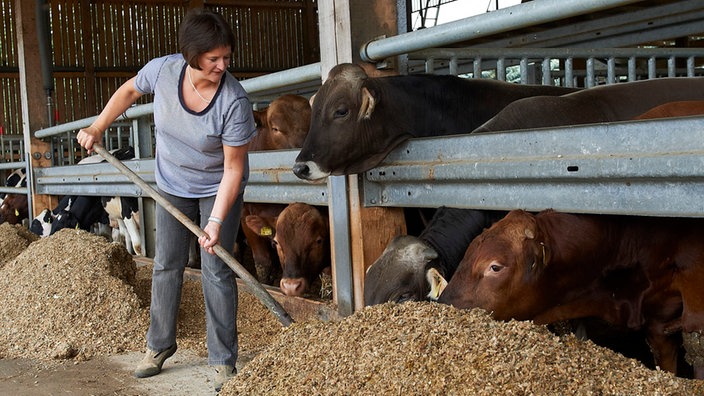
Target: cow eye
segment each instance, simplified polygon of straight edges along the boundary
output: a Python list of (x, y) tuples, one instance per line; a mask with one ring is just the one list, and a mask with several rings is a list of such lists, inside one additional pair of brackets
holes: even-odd
[(490, 270), (493, 272), (500, 272), (503, 267), (503, 266), (495, 264), (493, 264), (490, 266)]
[(341, 108), (338, 108), (334, 113), (334, 117), (337, 118), (341, 118), (346, 117), (349, 113), (349, 109), (345, 107)]
[(413, 299), (413, 297), (412, 293), (407, 293), (404, 293), (398, 297), (396, 301), (397, 303), (401, 303), (414, 300)]

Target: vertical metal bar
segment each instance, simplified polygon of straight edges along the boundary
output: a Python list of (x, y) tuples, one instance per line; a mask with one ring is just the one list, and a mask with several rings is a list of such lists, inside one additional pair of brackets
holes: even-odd
[(474, 59), (473, 64), (473, 72), (474, 78), (480, 78), (482, 77), (481, 68), (482, 57), (478, 57)]
[(694, 77), (695, 61), (694, 56), (691, 56), (687, 58), (687, 77)]
[(501, 58), (497, 59), (497, 63), (496, 70), (497, 80), (501, 81), (505, 81), (506, 79), (505, 58), (501, 57)]
[(449, 61), (449, 71), (450, 75), (458, 76), (458, 61), (457, 56), (452, 56)]
[(425, 62), (425, 72), (428, 74), (433, 74), (435, 69), (434, 68), (434, 58), (427, 58)]
[(334, 244), (333, 255), (334, 264), (333, 269), (336, 299), (339, 313), (343, 316), (348, 316), (354, 312), (353, 272), (352, 267), (350, 240), (350, 215), (348, 211), (350, 202), (347, 193), (347, 181), (346, 176), (328, 176), (329, 214)]
[(586, 71), (586, 77), (585, 86), (586, 88), (590, 88), (595, 86), (595, 80), (594, 63), (594, 59), (595, 58), (591, 57), (587, 59), (586, 66), (587, 70)]
[(668, 57), (667, 63), (668, 67), (668, 77), (676, 77), (676, 59), (674, 55)]
[(154, 151), (152, 141), (151, 124), (147, 116), (143, 116), (132, 120), (132, 132), (133, 146), (135, 150), (135, 158), (148, 158), (153, 156)]
[(648, 60), (648, 79), (653, 79), (657, 77), (656, 60), (655, 56), (651, 56)]
[(551, 77), (550, 62), (550, 58), (545, 58), (543, 59), (542, 64), (542, 84), (545, 85), (552, 85)]
[(567, 87), (573, 87), (575, 86), (573, 69), (573, 58), (570, 57), (565, 59), (565, 80), (563, 85)]
[(637, 76), (636, 75), (636, 60), (635, 56), (631, 56), (628, 60), (628, 81), (631, 82), (636, 81)]
[(521, 84), (528, 84), (528, 58), (524, 57), (520, 59), (519, 67), (520, 79)]
[(609, 57), (607, 61), (607, 84), (613, 84), (616, 82), (615, 59), (614, 57)]

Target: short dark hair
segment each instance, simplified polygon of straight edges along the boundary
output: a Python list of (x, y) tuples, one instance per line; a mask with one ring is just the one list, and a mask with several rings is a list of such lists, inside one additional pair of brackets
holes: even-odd
[(198, 59), (199, 55), (221, 46), (229, 46), (234, 53), (235, 41), (233, 30), (226, 20), (219, 14), (204, 8), (194, 8), (187, 12), (183, 19), (179, 28), (179, 41), (180, 51), (189, 65), (193, 68), (199, 70)]

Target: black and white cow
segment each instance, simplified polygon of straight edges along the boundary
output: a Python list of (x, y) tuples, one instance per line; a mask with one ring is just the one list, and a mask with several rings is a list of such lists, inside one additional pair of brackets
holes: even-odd
[[(63, 228), (79, 228), (91, 232), (96, 225), (111, 225), (118, 233), (113, 233), (112, 238), (124, 242), (131, 254), (143, 255), (139, 219), (138, 198), (113, 196), (111, 197), (72, 195), (67, 195), (62, 198), (56, 208), (52, 210), (46, 209), (33, 219), (30, 230), (41, 236), (48, 236)], [(134, 151), (132, 147), (110, 151), (118, 160), (126, 160), (134, 158)], [(79, 164), (99, 163), (105, 161), (99, 154), (81, 160)]]

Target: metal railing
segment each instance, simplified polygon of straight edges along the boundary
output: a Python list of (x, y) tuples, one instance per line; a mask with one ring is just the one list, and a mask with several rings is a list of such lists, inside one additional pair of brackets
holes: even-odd
[(704, 75), (704, 49), (694, 48), (606, 48), (594, 49), (572, 48), (511, 48), (503, 49), (481, 48), (466, 48), (462, 49), (430, 49), (409, 54), (409, 74), (416, 73), (463, 75), (474, 78), (486, 77), (525, 84), (557, 85), (571, 87), (592, 87), (598, 85), (663, 77), (695, 76)]
[(537, 211), (549, 208), (566, 212), (685, 217), (704, 217), (704, 135), (704, 117), (683, 117), (664, 120), (649, 120), (494, 133), (474, 134), (412, 140), (403, 144), (395, 150), (377, 167), (364, 174), (364, 197), (366, 205), (396, 207), (438, 207), (442, 205), (465, 208), (500, 210), (521, 209)]

